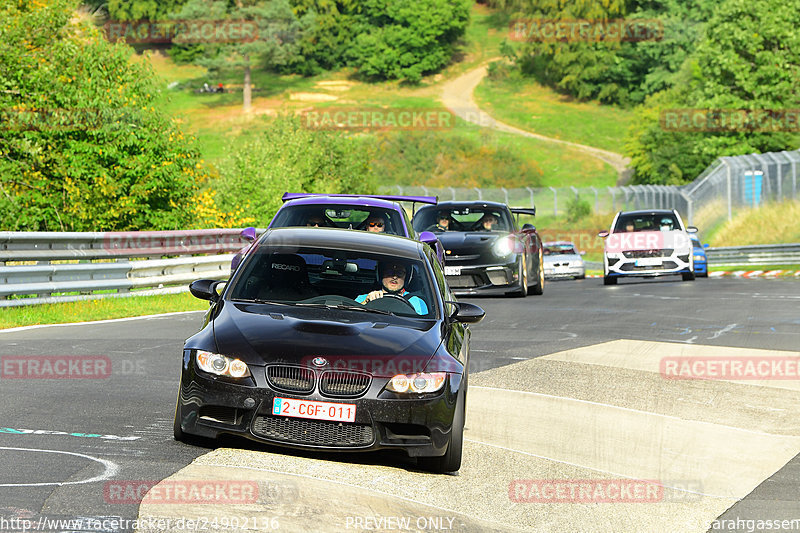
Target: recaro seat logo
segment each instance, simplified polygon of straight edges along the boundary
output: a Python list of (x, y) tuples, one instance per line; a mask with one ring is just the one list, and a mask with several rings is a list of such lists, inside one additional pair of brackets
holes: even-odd
[(272, 266), (273, 269), (288, 271), (300, 271), (300, 267), (296, 265), (292, 265), (276, 263), (273, 263)]

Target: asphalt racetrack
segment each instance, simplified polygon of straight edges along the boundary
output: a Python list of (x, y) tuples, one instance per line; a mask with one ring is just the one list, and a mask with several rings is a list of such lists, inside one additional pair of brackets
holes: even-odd
[[(624, 281), (606, 288), (599, 279), (547, 283), (544, 296), (521, 298), (464, 298), (485, 308), (487, 319), (473, 327), (463, 466), (457, 475), (435, 475), (419, 470), (413, 460), (393, 454), (323, 454), (289, 451), (231, 438), (192, 446), (172, 440), (172, 424), (183, 341), (200, 328), (202, 312), (83, 324), (0, 331), (0, 531), (424, 531), (800, 531), (800, 379), (800, 279), (699, 279), (690, 283), (674, 279)], [(86, 366), (75, 379), (54, 379), (55, 360)], [(190, 498), (208, 485), (223, 493), (217, 505)]]

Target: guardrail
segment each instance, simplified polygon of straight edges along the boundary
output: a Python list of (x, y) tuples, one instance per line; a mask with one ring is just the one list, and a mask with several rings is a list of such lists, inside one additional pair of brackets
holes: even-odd
[(223, 279), (229, 276), (232, 255), (247, 243), (239, 235), (240, 229), (215, 229), (209, 230), (131, 232), (64, 233), (56, 232), (0, 232), (0, 307), (17, 306), (100, 297), (186, 291), (188, 283), (198, 278)]
[(706, 249), (709, 265), (714, 266), (736, 266), (761, 265), (800, 264), (800, 243), (772, 245), (755, 245), (736, 247), (718, 247)]

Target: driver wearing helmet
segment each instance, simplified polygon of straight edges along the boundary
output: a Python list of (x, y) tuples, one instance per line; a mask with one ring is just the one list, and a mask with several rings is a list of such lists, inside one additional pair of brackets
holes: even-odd
[(669, 218), (662, 218), (660, 224), (660, 231), (669, 231), (673, 230), (673, 221)]
[(385, 295), (393, 295), (404, 299), (413, 307), (417, 314), (425, 316), (428, 312), (428, 308), (424, 300), (418, 296), (412, 294), (405, 289), (406, 284), (410, 282), (413, 272), (404, 263), (397, 261), (389, 261), (378, 264), (377, 274), (383, 288), (358, 296), (355, 301), (362, 304), (381, 298)]

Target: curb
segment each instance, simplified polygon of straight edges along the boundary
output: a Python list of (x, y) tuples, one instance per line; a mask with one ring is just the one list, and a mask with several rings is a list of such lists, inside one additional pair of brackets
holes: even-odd
[[(772, 270), (768, 271), (760, 270), (747, 271), (741, 270), (739, 271), (712, 271), (708, 273), (708, 278), (716, 278), (727, 277), (744, 278), (748, 279), (760, 277), (769, 278), (781, 277), (785, 278), (789, 277), (800, 278), (800, 270)], [(602, 275), (592, 274), (587, 274), (585, 278), (602, 278)]]

